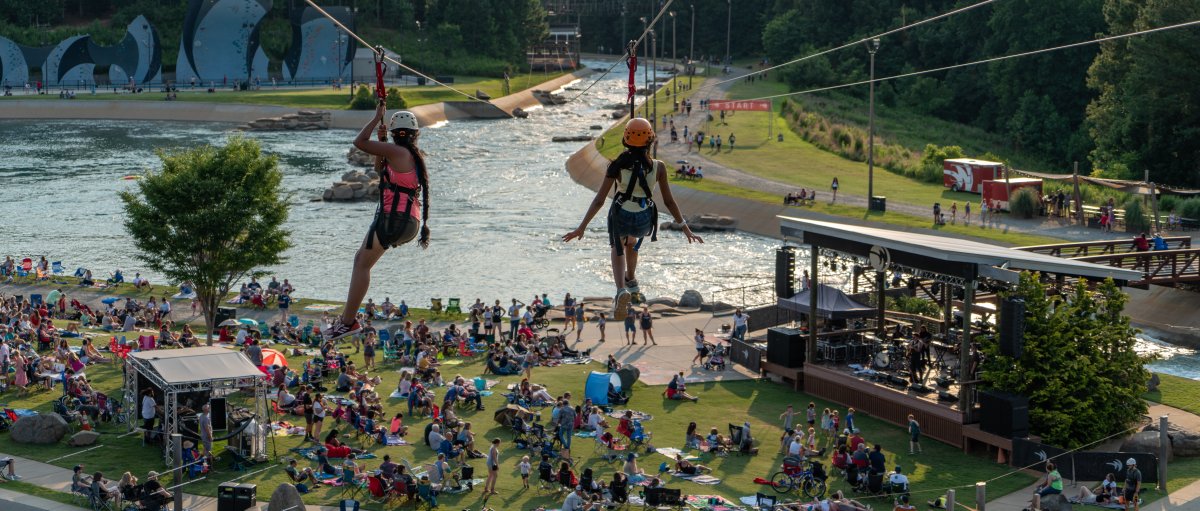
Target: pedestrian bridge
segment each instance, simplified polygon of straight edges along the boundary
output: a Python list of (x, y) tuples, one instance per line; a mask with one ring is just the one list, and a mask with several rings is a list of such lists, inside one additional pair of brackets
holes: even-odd
[(1050, 255), (1080, 261), (1138, 271), (1143, 274), (1143, 279), (1129, 282), (1128, 286), (1143, 288), (1153, 285), (1173, 286), (1178, 283), (1187, 282), (1200, 282), (1200, 249), (1192, 248), (1192, 238), (1187, 236), (1163, 237), (1168, 249), (1145, 252), (1136, 252), (1132, 239), (1124, 239), (1016, 247), (1020, 250)]

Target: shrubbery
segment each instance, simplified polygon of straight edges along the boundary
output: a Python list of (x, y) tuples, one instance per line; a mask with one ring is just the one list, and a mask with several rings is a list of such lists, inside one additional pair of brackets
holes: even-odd
[(358, 87), (350, 103), (349, 109), (354, 110), (372, 110), (376, 108), (376, 99), (373, 95), (372, 91), (367, 86), (363, 85)]
[(1180, 202), (1178, 209), (1179, 216), (1195, 220), (1200, 219), (1200, 198), (1191, 198)]
[(1135, 197), (1130, 199), (1124, 204), (1125, 214), (1125, 223), (1127, 232), (1134, 232), (1138, 233), (1145, 232), (1150, 232), (1152, 228), (1152, 224), (1147, 216), (1147, 214), (1140, 198)]
[(1039, 206), (1037, 192), (1031, 188), (1020, 188), (1013, 193), (1009, 200), (1008, 206), (1010, 214), (1018, 218), (1031, 218), (1038, 212)]

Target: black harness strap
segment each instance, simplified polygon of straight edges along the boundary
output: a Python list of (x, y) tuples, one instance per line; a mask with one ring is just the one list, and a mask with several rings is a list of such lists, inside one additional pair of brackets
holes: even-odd
[[(375, 223), (371, 233), (379, 237), (378, 229), (382, 228), (389, 233), (400, 231), (411, 221), (411, 211), (418, 189), (401, 186), (390, 181), (390, 163), (384, 158), (379, 180), (380, 200), (377, 210)], [(398, 214), (404, 216), (404, 225), (391, 225), (391, 218), (384, 217)], [(393, 192), (390, 213), (387, 210), (383, 191)], [(398, 211), (401, 193), (406, 197), (403, 211)], [(368, 236), (366, 248), (373, 248), (373, 236)], [(380, 236), (381, 244), (384, 236)], [(378, 225), (382, 221), (385, 225)]]
[[(644, 161), (640, 159), (630, 168), (631, 172), (630, 180), (624, 192), (618, 192), (614, 197), (614, 202), (609, 215), (615, 215), (625, 201), (635, 198), (632, 194), (636, 186), (641, 188), (645, 196), (643, 205), (649, 209), (653, 219), (652, 224), (651, 241), (656, 243), (658, 226), (657, 222), (658, 210), (648, 183)], [(624, 249), (623, 244), (617, 235), (610, 228), (610, 242), (616, 247), (619, 255), (624, 255)], [(657, 162), (652, 160), (653, 171), (657, 173)]]

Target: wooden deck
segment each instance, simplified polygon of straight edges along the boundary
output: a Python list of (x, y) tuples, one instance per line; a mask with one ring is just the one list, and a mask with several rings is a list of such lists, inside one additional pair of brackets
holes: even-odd
[(932, 399), (918, 395), (914, 392), (901, 390), (861, 379), (832, 367), (813, 364), (806, 364), (803, 370), (804, 389), (806, 393), (846, 406), (852, 407), (876, 418), (904, 427), (908, 424), (907, 416), (911, 413), (921, 425), (922, 435), (935, 439), (959, 448), (964, 447), (963, 416), (955, 404), (942, 404), (936, 401), (936, 394), (931, 394)]

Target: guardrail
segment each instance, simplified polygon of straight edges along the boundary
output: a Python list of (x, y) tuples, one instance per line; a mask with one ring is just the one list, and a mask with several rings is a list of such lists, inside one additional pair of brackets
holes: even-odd
[[(1019, 250), (1050, 255), (1058, 257), (1075, 258), (1098, 255), (1129, 253), (1135, 252), (1132, 239), (1123, 239), (1121, 240), (1110, 240), (1043, 245), (1015, 247)], [(1187, 236), (1163, 237), (1169, 250), (1190, 249), (1192, 237)]]

